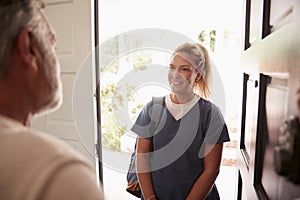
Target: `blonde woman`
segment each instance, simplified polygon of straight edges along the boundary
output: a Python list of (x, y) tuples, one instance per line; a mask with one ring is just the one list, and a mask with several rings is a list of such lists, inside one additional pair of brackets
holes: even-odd
[(219, 195), (216, 187), (214, 183), (218, 175), (222, 156), (223, 142), (229, 141), (228, 130), (221, 113), (217, 106), (209, 101), (209, 82), (211, 75), (211, 67), (207, 50), (203, 45), (197, 44), (185, 43), (176, 48), (170, 60), (168, 78), (171, 90), (171, 93), (163, 97), (162, 96), (161, 115), (158, 126), (156, 126), (154, 132), (150, 125), (152, 121), (157, 122), (157, 119), (152, 119), (151, 110), (153, 106), (153, 102), (149, 102), (142, 110), (131, 130), (138, 134), (137, 147), (137, 166), (139, 183), (142, 190), (142, 199), (149, 200), (180, 200), (219, 199)]

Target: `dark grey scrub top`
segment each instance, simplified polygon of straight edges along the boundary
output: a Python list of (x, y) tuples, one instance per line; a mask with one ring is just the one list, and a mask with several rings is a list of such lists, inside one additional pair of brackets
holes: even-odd
[[(201, 98), (181, 119), (177, 120), (173, 117), (166, 107), (164, 99), (162, 102), (162, 109), (155, 109), (156, 115), (151, 114), (152, 102), (147, 103), (140, 113), (136, 121), (131, 130), (143, 138), (152, 139), (153, 151), (150, 155), (150, 165), (153, 184), (156, 196), (160, 200), (184, 200), (188, 195), (193, 185), (204, 169), (203, 150), (204, 144), (211, 144), (222, 143), (230, 140), (227, 127), (220, 111), (214, 104)], [(156, 131), (151, 136), (151, 121), (158, 121), (157, 112), (161, 112), (160, 124), (155, 126)], [(219, 199), (217, 188), (214, 185), (207, 199)]]

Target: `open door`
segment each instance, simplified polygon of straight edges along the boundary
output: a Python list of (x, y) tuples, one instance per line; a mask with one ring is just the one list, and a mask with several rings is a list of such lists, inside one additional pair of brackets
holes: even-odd
[[(35, 119), (32, 124), (33, 128), (46, 132), (64, 141), (86, 156), (92, 165), (98, 170), (95, 146), (95, 139), (97, 131), (96, 127), (95, 102), (94, 94), (95, 88), (95, 83), (94, 79), (95, 75), (94, 69), (92, 66), (80, 74), (82, 67), (86, 61), (86, 57), (92, 52), (95, 46), (94, 37), (94, 0), (45, 0), (46, 6), (46, 13), (56, 32), (58, 40), (57, 53), (61, 66), (61, 77), (63, 85), (63, 104), (57, 111)], [(84, 89), (85, 93), (81, 95), (74, 96), (74, 92), (76, 92), (79, 86)], [(79, 109), (75, 112), (80, 112), (80, 108), (84, 106), (84, 113), (74, 113), (74, 103)], [(81, 116), (80, 121), (80, 130), (78, 127), (78, 120), (74, 120), (76, 116)]]

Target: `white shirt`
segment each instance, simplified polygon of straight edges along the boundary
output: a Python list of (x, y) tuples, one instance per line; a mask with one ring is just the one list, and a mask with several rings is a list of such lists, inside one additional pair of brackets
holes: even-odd
[(166, 95), (165, 101), (167, 108), (173, 117), (177, 120), (181, 119), (195, 104), (199, 101), (200, 97), (196, 95), (188, 102), (183, 104), (177, 104), (173, 103), (170, 97), (170, 95)]

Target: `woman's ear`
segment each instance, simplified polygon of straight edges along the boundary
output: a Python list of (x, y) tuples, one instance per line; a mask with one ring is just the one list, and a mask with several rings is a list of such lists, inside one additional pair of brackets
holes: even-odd
[(198, 70), (197, 72), (197, 76), (196, 74), (195, 82), (197, 82), (201, 79), (202, 75)]
[(38, 70), (38, 63), (37, 65), (39, 55), (40, 55), (35, 39), (32, 33), (29, 29), (25, 28), (23, 28), (19, 34), (17, 42), (17, 49), (21, 59), (25, 65), (23, 66), (26, 66), (27, 70), (31, 70), (36, 71)]

